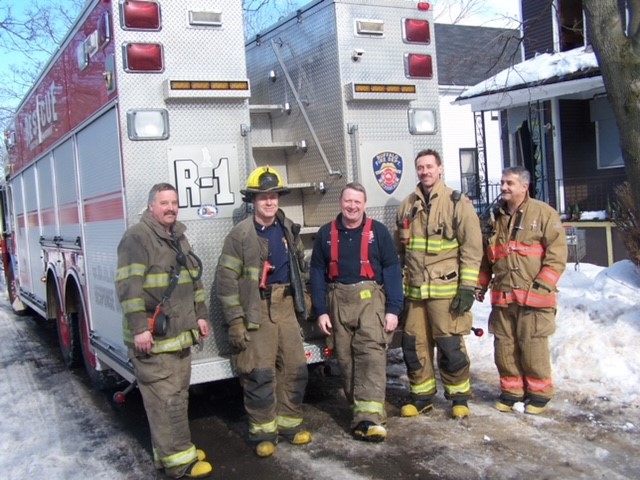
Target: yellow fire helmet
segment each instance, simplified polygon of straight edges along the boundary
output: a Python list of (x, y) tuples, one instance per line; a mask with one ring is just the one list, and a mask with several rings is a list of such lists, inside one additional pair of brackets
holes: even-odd
[(270, 192), (278, 192), (281, 196), (290, 192), (290, 190), (285, 186), (281, 176), (274, 168), (267, 166), (263, 166), (253, 170), (248, 179), (246, 188), (240, 191), (245, 202), (251, 202), (254, 194)]

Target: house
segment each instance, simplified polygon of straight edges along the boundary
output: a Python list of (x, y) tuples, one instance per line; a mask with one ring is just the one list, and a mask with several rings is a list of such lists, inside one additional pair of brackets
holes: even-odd
[[(523, 62), (515, 64), (465, 91), (456, 99), (456, 104), (470, 106), (474, 112), (500, 111), (505, 120), (502, 124), (503, 166), (524, 165), (532, 174), (531, 195), (549, 203), (557, 209), (567, 221), (576, 220), (586, 212), (603, 212), (595, 217), (604, 219), (615, 196), (615, 187), (625, 181), (626, 177), (613, 113), (609, 104), (598, 64), (585, 31), (584, 15), (581, 0), (521, 0)], [(609, 221), (568, 224), (586, 230), (587, 253), (583, 261), (604, 265), (627, 256), (626, 251), (612, 229), (614, 225)], [(480, 194), (487, 203), (494, 199), (494, 192), (489, 188)]]
[(454, 105), (453, 101), (468, 88), (516, 63), (521, 61), (519, 30), (462, 25), (440, 24), (436, 23), (434, 27), (437, 47), (437, 62), (441, 119), (442, 151), (445, 178), (448, 185), (463, 192), (478, 204), (480, 200), (481, 185), (499, 183), (502, 166), (501, 119), (498, 111), (480, 111), (474, 113), (469, 105)]

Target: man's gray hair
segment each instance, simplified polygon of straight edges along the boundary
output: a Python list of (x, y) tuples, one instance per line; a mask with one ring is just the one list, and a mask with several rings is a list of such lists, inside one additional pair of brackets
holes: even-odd
[(152, 204), (155, 200), (157, 193), (163, 191), (171, 190), (177, 193), (176, 188), (172, 185), (168, 183), (159, 183), (154, 185), (149, 192), (148, 199), (148, 205)]
[(346, 184), (341, 191), (340, 196), (341, 199), (342, 197), (344, 192), (348, 189), (354, 190), (363, 193), (365, 201), (367, 200), (367, 195), (365, 187), (361, 184), (357, 182), (351, 182), (347, 184)]
[(504, 169), (503, 168), (502, 175), (517, 175), (522, 183), (530, 184), (531, 180), (531, 176), (529, 171), (525, 168), (521, 166), (511, 166)]

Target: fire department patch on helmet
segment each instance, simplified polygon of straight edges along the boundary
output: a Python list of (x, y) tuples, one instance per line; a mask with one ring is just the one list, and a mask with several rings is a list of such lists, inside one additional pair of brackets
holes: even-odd
[(376, 179), (379, 185), (387, 194), (392, 194), (397, 188), (403, 175), (403, 158), (395, 152), (386, 151), (377, 154), (373, 159), (373, 171)]

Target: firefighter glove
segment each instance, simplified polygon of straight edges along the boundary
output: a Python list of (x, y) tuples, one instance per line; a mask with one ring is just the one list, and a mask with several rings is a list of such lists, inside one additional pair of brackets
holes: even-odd
[(549, 283), (537, 277), (536, 277), (533, 282), (533, 288), (537, 290), (542, 290), (542, 293), (550, 293), (555, 291), (555, 288)]
[(229, 341), (235, 353), (243, 351), (247, 348), (247, 342), (249, 341), (249, 337), (244, 322), (244, 318), (237, 318), (232, 321), (229, 325), (228, 331)]
[(467, 287), (459, 287), (458, 292), (453, 299), (451, 306), (452, 311), (455, 315), (459, 316), (470, 310), (472, 306), (475, 299), (475, 293), (473, 288)]

